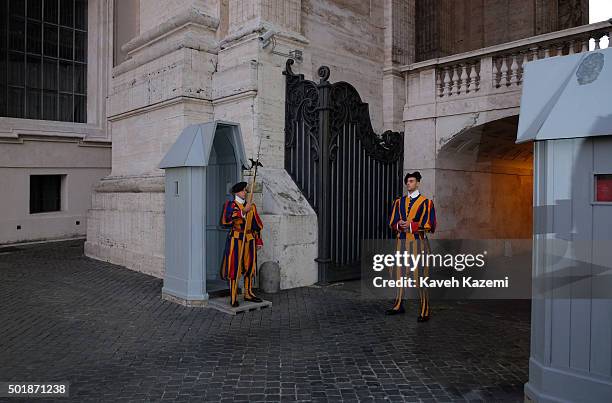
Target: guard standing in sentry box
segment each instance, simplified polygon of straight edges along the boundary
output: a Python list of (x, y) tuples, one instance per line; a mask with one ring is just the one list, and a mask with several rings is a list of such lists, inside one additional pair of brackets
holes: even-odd
[(253, 280), (256, 274), (257, 264), (257, 252), (263, 245), (260, 233), (263, 228), (263, 223), (257, 212), (256, 205), (252, 203), (253, 185), (247, 202), (247, 182), (239, 182), (232, 187), (231, 191), (234, 196), (234, 200), (226, 201), (221, 219), (221, 224), (230, 228), (225, 247), (221, 268), (221, 277), (230, 281), (230, 303), (232, 307), (238, 307), (238, 284), (240, 277), (244, 275), (244, 300), (251, 302), (263, 302), (260, 298), (256, 297), (252, 290)]
[[(436, 216), (433, 202), (420, 194), (418, 188), (422, 177), (420, 173), (416, 171), (405, 176), (404, 181), (408, 194), (395, 200), (389, 224), (396, 235), (397, 250), (404, 248), (408, 253), (416, 255), (422, 252), (429, 252), (429, 246), (426, 234), (435, 232), (436, 224)], [(425, 264), (420, 267), (415, 267), (413, 271), (414, 281), (418, 289), (419, 299), (418, 322), (424, 322), (429, 320), (431, 314), (427, 289), (418, 287), (418, 279), (420, 275), (427, 277), (429, 269)], [(395, 301), (392, 308), (386, 311), (387, 315), (404, 313), (403, 300), (403, 287), (398, 287)], [(396, 279), (400, 280), (404, 271), (410, 270), (399, 266), (395, 268)]]

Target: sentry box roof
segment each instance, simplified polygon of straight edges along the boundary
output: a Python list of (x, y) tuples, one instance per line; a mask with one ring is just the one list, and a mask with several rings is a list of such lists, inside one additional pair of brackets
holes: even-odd
[(184, 129), (160, 163), (158, 168), (191, 167), (199, 167), (208, 166), (214, 139), (216, 135), (228, 136), (228, 139), (235, 149), (236, 157), (242, 164), (246, 164), (243, 142), (239, 124), (217, 120), (217, 121), (191, 125)]
[(612, 135), (612, 47), (573, 55), (554, 57), (527, 63), (524, 70), (523, 85), (517, 139), (517, 143), (535, 140), (544, 140)]

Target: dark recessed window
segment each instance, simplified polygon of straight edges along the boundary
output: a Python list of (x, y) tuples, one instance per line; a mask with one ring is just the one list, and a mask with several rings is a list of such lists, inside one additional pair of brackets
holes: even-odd
[(595, 202), (612, 202), (612, 174), (595, 174)]
[(86, 123), (87, 31), (87, 0), (0, 0), (0, 116), (9, 117)]
[(30, 214), (57, 211), (61, 211), (61, 187), (63, 175), (30, 175)]

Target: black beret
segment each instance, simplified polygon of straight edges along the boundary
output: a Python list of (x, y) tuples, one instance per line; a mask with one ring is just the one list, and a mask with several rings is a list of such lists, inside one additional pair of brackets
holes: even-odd
[(234, 194), (239, 192), (243, 190), (247, 187), (247, 182), (239, 182), (232, 186), (231, 192)]
[(404, 183), (406, 183), (408, 179), (408, 178), (412, 177), (416, 179), (418, 183), (419, 182), (420, 182), (422, 177), (419, 171), (416, 171), (412, 173), (407, 173), (404, 179)]

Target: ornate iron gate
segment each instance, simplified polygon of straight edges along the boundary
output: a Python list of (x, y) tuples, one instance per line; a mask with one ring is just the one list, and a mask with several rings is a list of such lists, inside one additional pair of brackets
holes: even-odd
[(361, 239), (386, 239), (392, 236), (387, 224), (393, 202), (402, 192), (403, 134), (396, 132), (387, 131), (380, 136), (373, 132), (370, 120), (368, 104), (363, 103), (356, 89), (347, 82), (329, 83), (330, 69), (324, 65), (317, 70), (321, 81), (317, 84), (291, 72), (292, 59), (286, 63), (285, 167), (318, 215), (319, 236), (318, 257), (320, 282), (359, 277)]

